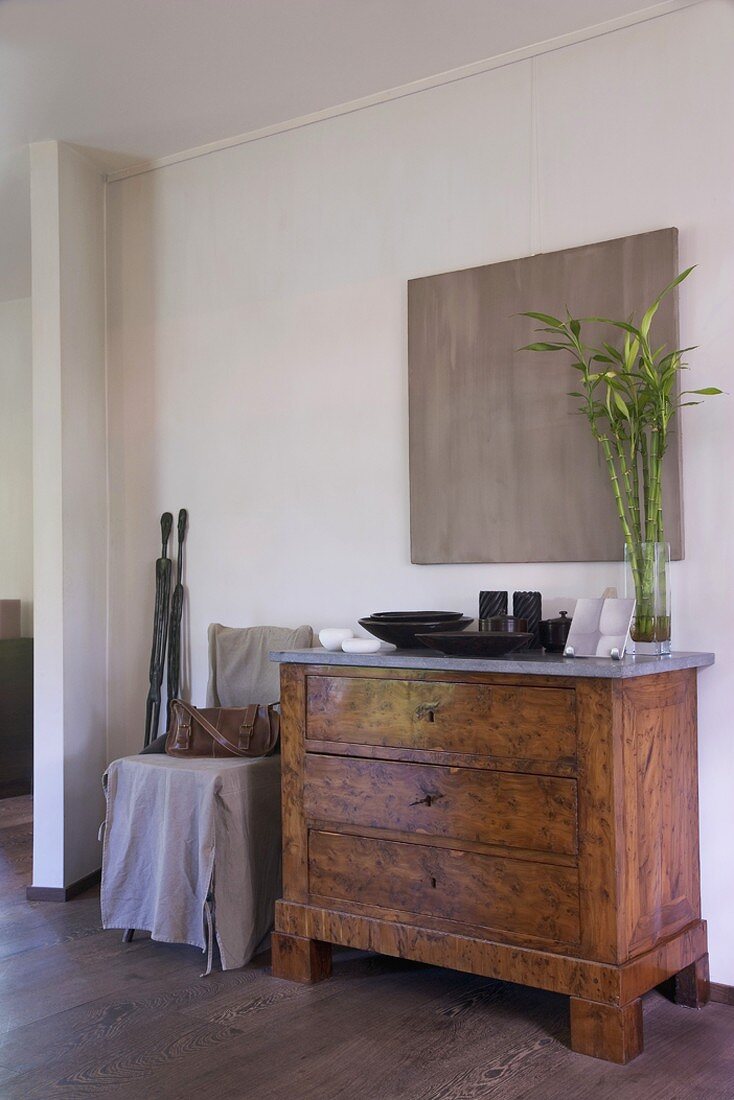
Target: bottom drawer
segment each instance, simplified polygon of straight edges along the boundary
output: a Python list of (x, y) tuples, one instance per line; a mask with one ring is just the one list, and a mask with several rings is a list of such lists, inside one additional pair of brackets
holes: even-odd
[(350, 901), (420, 915), (442, 918), (475, 926), (523, 934), (561, 943), (579, 942), (578, 874), (576, 868), (495, 857), (449, 848), (381, 840), (314, 830), (309, 833), (309, 893), (336, 901)]

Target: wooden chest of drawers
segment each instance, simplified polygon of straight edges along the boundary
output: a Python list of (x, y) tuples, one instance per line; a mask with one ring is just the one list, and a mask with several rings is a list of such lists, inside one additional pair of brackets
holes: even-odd
[(574, 677), (296, 663), (282, 666), (283, 860), (284, 898), (277, 904), (272, 966), (275, 975), (309, 982), (329, 975), (331, 943), (368, 949), (570, 994), (572, 1047), (578, 1051), (623, 1063), (642, 1050), (641, 995), (673, 975), (679, 1001), (700, 1006), (708, 996), (706, 929), (700, 915), (697, 803), (696, 669), (621, 678)]

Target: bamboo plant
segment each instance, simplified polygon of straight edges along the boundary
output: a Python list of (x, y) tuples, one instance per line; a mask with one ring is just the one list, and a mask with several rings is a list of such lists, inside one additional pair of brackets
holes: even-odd
[[(656, 297), (636, 326), (633, 318), (627, 321), (599, 317), (573, 318), (567, 309), (565, 319), (532, 310), (522, 314), (542, 323), (537, 332), (545, 337), (520, 349), (540, 352), (567, 353), (579, 375), (579, 388), (568, 395), (580, 400), (579, 412), (585, 415), (606, 464), (637, 598), (634, 638), (639, 641), (670, 639), (670, 619), (655, 606), (655, 568), (655, 544), (665, 542), (662, 496), (663, 461), (669, 442), (672, 423), (682, 408), (701, 403), (695, 398), (723, 393), (714, 386), (682, 391), (679, 378), (686, 365), (683, 356), (694, 348), (668, 350), (665, 345), (655, 347), (651, 334), (652, 322), (664, 298), (689, 276), (693, 267), (684, 270)], [(605, 326), (610, 338), (596, 343), (584, 342), (583, 325)]]

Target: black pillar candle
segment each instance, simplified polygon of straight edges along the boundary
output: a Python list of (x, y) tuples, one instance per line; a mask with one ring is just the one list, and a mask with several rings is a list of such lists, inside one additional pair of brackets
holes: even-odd
[(479, 596), (479, 619), (481, 620), (506, 615), (508, 606), (508, 593), (499, 591), (480, 591)]
[(535, 649), (540, 648), (539, 625), (542, 615), (542, 600), (541, 593), (532, 591), (524, 592), (514, 592), (513, 599), (513, 616), (526, 619), (529, 631), (533, 636), (528, 648)]

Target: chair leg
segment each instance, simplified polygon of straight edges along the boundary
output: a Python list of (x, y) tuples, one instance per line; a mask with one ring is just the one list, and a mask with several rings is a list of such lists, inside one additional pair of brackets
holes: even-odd
[(122, 941), (124, 943), (129, 943), (133, 941), (135, 930), (134, 928), (128, 928), (123, 932)]

